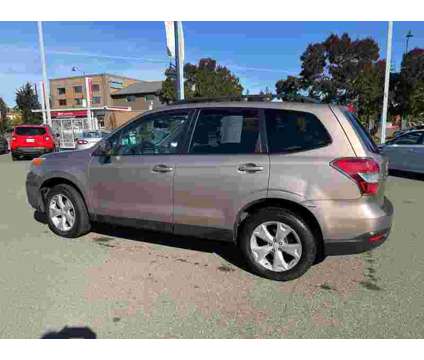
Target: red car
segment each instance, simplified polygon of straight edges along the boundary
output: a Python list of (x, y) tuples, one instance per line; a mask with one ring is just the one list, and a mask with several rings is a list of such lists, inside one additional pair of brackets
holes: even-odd
[(14, 160), (21, 157), (27, 157), (25, 156), (36, 157), (46, 153), (53, 152), (56, 147), (53, 134), (49, 126), (45, 125), (19, 125), (14, 128), (12, 135), (10, 147), (12, 158)]

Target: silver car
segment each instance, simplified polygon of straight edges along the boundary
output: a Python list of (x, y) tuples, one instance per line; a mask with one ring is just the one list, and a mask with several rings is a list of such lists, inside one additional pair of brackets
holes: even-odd
[(424, 173), (424, 130), (416, 130), (414, 131), (410, 131), (399, 136), (389, 141), (382, 147), (381, 151), (389, 160), (389, 169), (394, 170), (398, 170), (419, 173)]
[(92, 147), (109, 134), (108, 132), (101, 130), (94, 130), (90, 131), (83, 131), (80, 136), (76, 139), (76, 149), (78, 150), (82, 150), (87, 149)]
[(256, 102), (227, 102), (223, 103), (189, 103), (171, 106), (146, 113), (120, 128), (92, 148), (80, 151), (55, 153), (33, 160), (26, 182), (28, 201), (34, 208), (46, 214), (50, 230), (61, 236), (71, 238), (80, 236), (90, 231), (92, 221), (104, 222), (231, 242), (237, 245), (252, 271), (266, 278), (283, 281), (294, 279), (305, 273), (314, 262), (321, 260), (327, 255), (338, 255), (362, 252), (382, 244), (390, 233), (393, 209), (391, 203), (384, 195), (384, 186), (387, 175), (387, 162), (370, 137), (354, 116), (342, 107), (321, 104)]

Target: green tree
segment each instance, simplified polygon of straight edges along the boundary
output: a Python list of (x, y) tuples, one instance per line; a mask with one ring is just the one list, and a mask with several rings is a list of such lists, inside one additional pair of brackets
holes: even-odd
[(2, 98), (0, 96), (0, 134), (5, 132), (7, 130), (8, 126), (8, 120), (7, 118), (8, 108), (6, 104)]
[[(208, 98), (232, 96), (242, 96), (243, 88), (238, 78), (225, 66), (218, 65), (214, 59), (208, 58), (204, 58), (199, 61), (198, 65), (194, 65), (189, 63), (184, 66), (184, 82), (185, 98), (189, 99), (194, 98)], [(165, 74), (167, 79), (163, 82), (161, 94), (161, 100), (167, 103), (172, 102), (176, 100), (176, 81), (174, 75), (174, 71), (168, 68)]]
[(341, 104), (348, 104), (357, 101), (358, 94), (358, 90), (355, 85), (356, 80), (360, 74), (368, 73), (366, 70), (376, 64), (379, 58), (379, 49), (377, 43), (371, 38), (352, 40), (346, 32), (341, 36), (332, 34), (324, 41), (320, 43), (309, 44), (305, 51), (300, 58), (302, 64), (299, 78), (293, 77), (286, 80), (281, 80), (276, 83), (277, 92), (285, 96), (291, 97), (298, 94), (300, 89), (309, 96), (323, 101)]
[(35, 124), (41, 124), (42, 120), (42, 116), (41, 113), (34, 113), (30, 110), (36, 109), (40, 109), (41, 107), (36, 94), (33, 88), (29, 82), (28, 82), (16, 91), (16, 100), (17, 108), (22, 115), (24, 123)]
[(404, 55), (401, 66), (401, 69), (399, 77), (399, 83), (395, 90), (395, 101), (397, 102), (399, 109), (399, 113), (415, 118), (422, 116), (419, 96), (422, 95), (422, 85), (424, 81), (424, 49), (416, 48)]
[(301, 84), (300, 79), (294, 76), (288, 76), (285, 80), (281, 80), (277, 81), (275, 85), (276, 89), (277, 96), (283, 100), (288, 101), (293, 101), (297, 99), (299, 97), (302, 85)]

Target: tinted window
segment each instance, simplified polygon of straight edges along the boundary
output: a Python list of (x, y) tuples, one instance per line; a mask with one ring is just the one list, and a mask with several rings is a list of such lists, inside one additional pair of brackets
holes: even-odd
[(363, 126), (361, 123), (354, 114), (348, 111), (344, 111), (345, 116), (346, 116), (352, 125), (356, 133), (367, 148), (370, 151), (374, 153), (379, 153), (379, 150), (377, 146), (369, 133)]
[(312, 114), (303, 112), (283, 110), (265, 110), (267, 134), (270, 153), (279, 153), (300, 151), (322, 147), (331, 143), (331, 139), (328, 133), (317, 117)]
[(184, 135), (186, 126), (189, 118), (189, 111), (180, 111), (182, 112), (162, 113), (157, 115), (153, 115), (136, 121), (130, 124), (108, 139), (112, 146), (112, 155), (144, 155), (167, 154), (173, 154), (177, 152), (178, 145)]
[(402, 135), (395, 139), (390, 142), (390, 144), (407, 145), (415, 145), (420, 144), (422, 143), (421, 138), (423, 133), (421, 132), (411, 132), (413, 133), (409, 133)]
[(46, 130), (44, 128), (38, 127), (16, 127), (15, 129), (15, 133), (16, 135), (25, 136), (38, 136), (46, 134)]
[(232, 109), (224, 110), (201, 110), (197, 121), (190, 148), (190, 153), (197, 154), (244, 154), (261, 152), (261, 145), (259, 133), (259, 115), (257, 110)]

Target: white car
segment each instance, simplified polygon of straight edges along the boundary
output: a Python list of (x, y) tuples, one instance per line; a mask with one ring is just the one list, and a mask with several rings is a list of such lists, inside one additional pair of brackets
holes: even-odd
[(78, 150), (82, 150), (90, 148), (109, 134), (109, 133), (103, 130), (91, 130), (89, 131), (83, 131), (81, 135), (76, 140), (76, 149)]
[(395, 170), (406, 171), (418, 173), (424, 173), (424, 130), (414, 130), (402, 134), (394, 139), (387, 142), (381, 148), (381, 152), (389, 159), (389, 170)]

